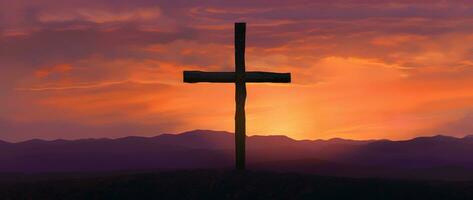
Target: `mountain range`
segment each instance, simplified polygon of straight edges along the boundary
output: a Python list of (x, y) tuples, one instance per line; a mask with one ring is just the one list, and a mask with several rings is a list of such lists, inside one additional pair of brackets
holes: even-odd
[[(460, 137), (440, 136), (422, 137), (401, 141), (379, 140), (347, 140), (338, 138), (327, 140), (295, 140), (285, 136), (248, 136), (247, 141), (247, 161), (249, 170), (258, 170), (287, 171), (333, 176), (399, 178), (406, 179), (431, 179), (460, 180), (473, 179), (473, 136)], [(15, 143), (0, 141), (0, 173), (92, 172), (105, 171), (158, 170), (195, 169), (232, 169), (234, 160), (234, 135), (228, 132), (205, 130), (196, 130), (177, 134), (164, 134), (153, 137), (137, 137), (133, 136), (115, 139), (98, 139), (58, 140), (46, 141), (37, 139)]]

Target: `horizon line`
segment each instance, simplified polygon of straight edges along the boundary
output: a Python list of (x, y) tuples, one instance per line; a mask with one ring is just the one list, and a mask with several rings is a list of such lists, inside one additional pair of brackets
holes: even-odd
[[(174, 136), (182, 135), (188, 133), (199, 131), (222, 132), (230, 134), (234, 134), (233, 132), (221, 130), (203, 129), (192, 129), (194, 130), (185, 131), (177, 133), (169, 133), (165, 132), (152, 136), (146, 136), (134, 135), (114, 137), (94, 137), (71, 139), (58, 138), (54, 139), (47, 139), (35, 138), (13, 142), (1, 139), (0, 138), (0, 142), (12, 144), (16, 144), (23, 143), (31, 141), (42, 141), (46, 142), (63, 141), (68, 141), (91, 140), (116, 140), (135, 137), (138, 138), (153, 138), (165, 135), (176, 135)], [(325, 139), (296, 139), (283, 134), (275, 134), (273, 135), (247, 135), (247, 137), (273, 137), (277, 136), (281, 137), (285, 137), (294, 141), (327, 141), (336, 140), (357, 141), (361, 142), (372, 141), (394, 141), (392, 142), (408, 141), (420, 138), (445, 137), (453, 138), (458, 139), (462, 139), (467, 138), (473, 136), (473, 134), (467, 134), (463, 136), (455, 136), (439, 134), (426, 135), (397, 140), (393, 139), (380, 138), (376, 139), (356, 139), (348, 138), (336, 137)]]

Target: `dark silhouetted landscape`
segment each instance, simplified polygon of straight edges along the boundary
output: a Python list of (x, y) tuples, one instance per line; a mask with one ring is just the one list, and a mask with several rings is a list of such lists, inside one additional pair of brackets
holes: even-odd
[[(458, 138), (445, 136), (421, 137), (403, 141), (376, 140), (362, 141), (338, 139), (322, 140), (294, 140), (285, 136), (250, 136), (247, 140), (248, 169), (284, 172), (298, 172), (332, 176), (355, 177), (427, 179), (436, 180), (468, 180), (473, 179), (473, 137)], [(53, 140), (55, 141), (32, 140), (16, 143), (0, 142), (0, 172), (6, 173), (84, 172), (115, 171), (157, 170), (161, 171), (181, 169), (233, 169), (234, 135), (227, 132), (203, 130), (196, 130), (179, 134), (165, 134), (154, 137), (128, 137), (111, 139)]]
[(46, 180), (39, 178), (6, 183), (0, 182), (0, 196), (4, 199), (70, 199), (74, 200), (85, 199), (337, 199), (353, 199), (394, 200), (441, 199), (450, 200), (463, 199), (467, 200), (473, 198), (473, 182), (418, 181), (406, 180), (368, 179), (342, 178), (290, 173), (283, 173), (256, 171), (239, 172), (235, 171), (207, 170), (178, 170), (180, 171), (127, 173), (93, 175), (63, 174), (59, 177), (50, 178)]
[(234, 135), (228, 132), (204, 130), (197, 130), (178, 134), (165, 134), (154, 137), (130, 137), (111, 139), (51, 140), (32, 140), (16, 143), (0, 142), (0, 182), (2, 186), (0, 194), (8, 199), (27, 199), (31, 197), (48, 200), (53, 195), (75, 199), (113, 198), (132, 199), (133, 196), (143, 198), (154, 198), (157, 192), (164, 197), (177, 194), (184, 199), (194, 197), (200, 199), (220, 197), (224, 199), (242, 198), (250, 196), (261, 199), (273, 198), (286, 199), (290, 193), (293, 198), (307, 198), (311, 197), (334, 198), (356, 197), (368, 199), (414, 199), (419, 196), (428, 199), (442, 199), (447, 196), (451, 199), (467, 199), (473, 196), (473, 156), (473, 137), (458, 138), (445, 136), (421, 137), (403, 141), (376, 140), (362, 141), (340, 139), (320, 140), (294, 140), (285, 136), (250, 136), (247, 140), (248, 165), (249, 171), (243, 172), (233, 171), (233, 157)]

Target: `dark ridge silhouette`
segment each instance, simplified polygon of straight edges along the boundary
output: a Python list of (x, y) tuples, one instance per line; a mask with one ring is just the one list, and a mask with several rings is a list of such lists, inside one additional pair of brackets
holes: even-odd
[(462, 138), (464, 139), (473, 140), (473, 135), (467, 135)]
[[(461, 138), (445, 136), (421, 137), (403, 141), (373, 140), (361, 141), (340, 139), (320, 140), (295, 140), (285, 136), (249, 136), (247, 140), (247, 162), (250, 169), (300, 172), (336, 176), (438, 179), (473, 179), (473, 137), (469, 136)], [(234, 160), (234, 134), (222, 131), (200, 130), (196, 130), (177, 134), (164, 134), (153, 137), (139, 137), (133, 136), (114, 139), (106, 139), (55, 140), (49, 141), (36, 139), (16, 143), (0, 142), (0, 172), (8, 173), (13, 172), (28, 173), (51, 172), (83, 172), (137, 170), (164, 170), (187, 169), (232, 169)]]
[(355, 151), (350, 152), (339, 159), (358, 164), (369, 163), (370, 165), (386, 167), (407, 168), (427, 168), (451, 166), (455, 166), (469, 168), (473, 168), (473, 159), (471, 159), (469, 155), (473, 152), (473, 140), (469, 139), (469, 137), (457, 138), (448, 136), (436, 135), (438, 136), (426, 137), (420, 137), (404, 141), (379, 141), (370, 143), (362, 146)]

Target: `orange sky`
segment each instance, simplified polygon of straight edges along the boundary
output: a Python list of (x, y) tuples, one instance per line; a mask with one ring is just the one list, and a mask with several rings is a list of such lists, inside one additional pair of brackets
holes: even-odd
[(388, 1), (353, 0), (349, 1), (263, 0), (234, 2), (205, 0), (201, 2), (136, 0), (132, 2), (100, 1), (71, 1), (47, 0), (41, 3), (26, 1), (0, 0), (0, 139), (14, 141), (36, 138), (54, 139), (59, 138), (116, 137), (131, 135), (153, 136), (162, 133), (174, 133), (195, 129), (233, 130), (234, 100), (234, 86), (230, 84), (182, 84), (182, 70), (233, 71), (233, 22), (247, 21), (247, 70), (259, 70), (292, 73), (293, 84), (249, 84), (247, 103), (247, 133), (252, 134), (284, 134), (297, 139), (310, 139), (338, 137), (360, 139), (380, 138), (403, 139), (424, 135), (440, 134), (461, 136), (473, 133), (473, 3), (466, 1), (402, 1), (395, 3)]

